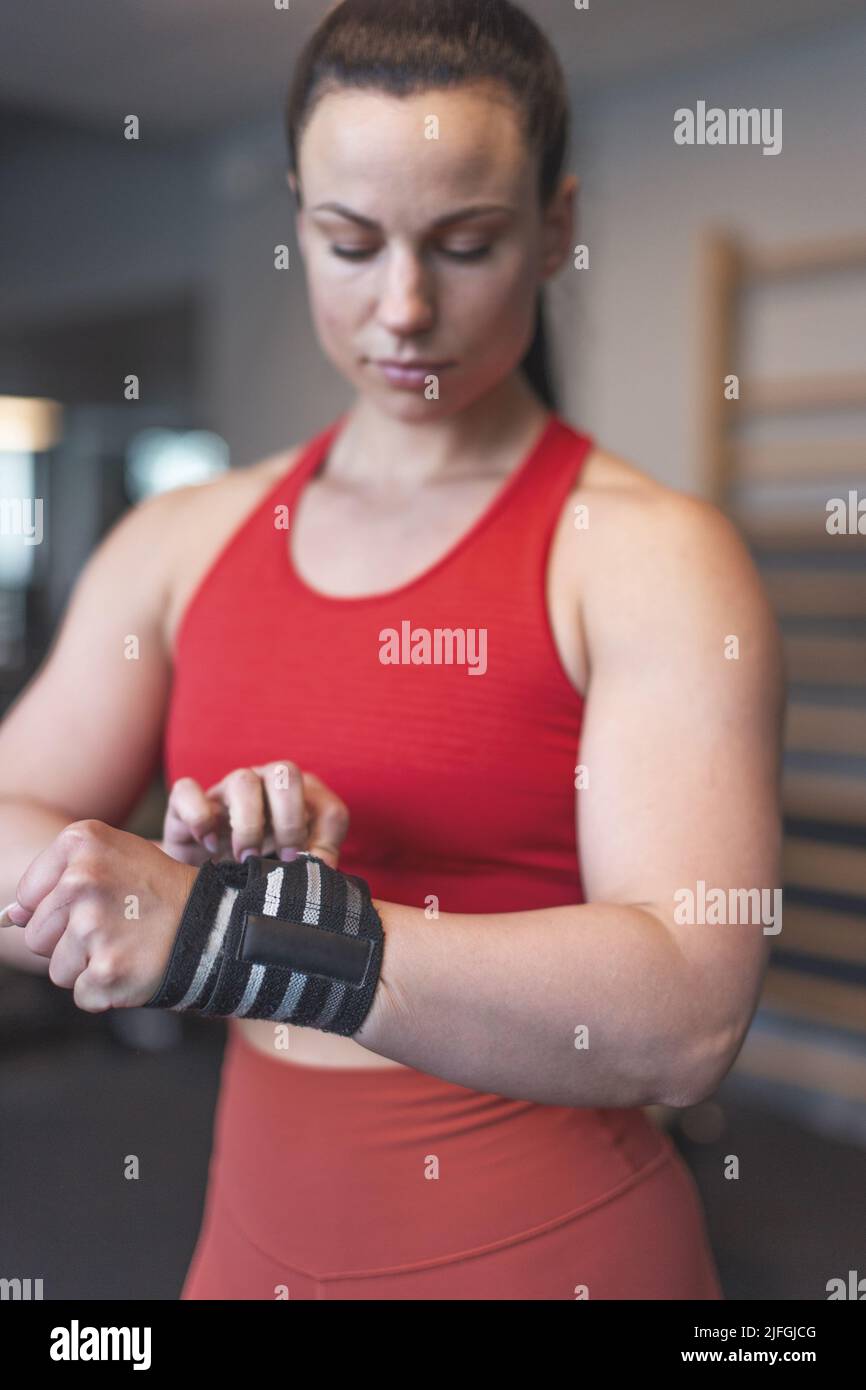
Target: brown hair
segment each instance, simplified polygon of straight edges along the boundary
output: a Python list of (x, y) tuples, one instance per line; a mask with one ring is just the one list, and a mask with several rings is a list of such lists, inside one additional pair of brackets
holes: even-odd
[[(552, 46), (530, 16), (509, 0), (343, 0), (327, 14), (301, 52), (288, 96), (286, 122), (290, 170), (297, 178), (299, 146), (303, 131), (317, 104), (326, 94), (344, 87), (368, 88), (402, 96), (433, 88), (447, 88), (490, 79), (505, 86), (515, 101), (529, 145), (540, 153), (539, 199), (544, 208), (558, 187), (568, 143), (569, 111), (564, 75)], [(544, 290), (538, 296), (535, 336), (521, 365), (533, 387), (549, 408), (556, 409), (555, 390), (551, 379), (545, 323)]]

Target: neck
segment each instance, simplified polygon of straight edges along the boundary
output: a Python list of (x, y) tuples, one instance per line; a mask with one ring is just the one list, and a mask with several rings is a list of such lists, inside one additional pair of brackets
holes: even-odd
[(430, 484), (507, 474), (524, 456), (551, 414), (518, 370), (469, 407), (456, 414), (429, 421), (401, 420), (384, 414), (368, 397), (360, 397), (349, 411), (322, 471), (324, 476), (345, 486), (410, 495)]

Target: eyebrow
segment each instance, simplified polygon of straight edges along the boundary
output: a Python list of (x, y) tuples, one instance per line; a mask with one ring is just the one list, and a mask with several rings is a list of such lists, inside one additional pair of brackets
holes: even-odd
[[(509, 205), (487, 204), (485, 205), (473, 205), (444, 215), (433, 222), (432, 227), (438, 228), (456, 221), (485, 215), (491, 212), (505, 212), (512, 213), (517, 210)], [(374, 220), (366, 217), (339, 203), (332, 202), (320, 204), (311, 210), (314, 212), (334, 212), (366, 228), (380, 231), (380, 225)]]

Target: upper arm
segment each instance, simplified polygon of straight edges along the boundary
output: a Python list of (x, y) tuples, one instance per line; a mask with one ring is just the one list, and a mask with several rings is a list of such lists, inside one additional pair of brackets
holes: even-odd
[(126, 513), (100, 542), (79, 575), (45, 660), (0, 723), (0, 797), (33, 800), (60, 810), (72, 820), (92, 817), (121, 827), (146, 789), (158, 758), (170, 677), (170, 660), (164, 644), (162, 620), (167, 592), (167, 523), (177, 500), (169, 494), (144, 501)]
[(667, 925), (693, 974), (695, 1018), (710, 1005), (711, 1026), (744, 1033), (755, 1007), (770, 940), (758, 918), (736, 925), (675, 921), (684, 890), (721, 889), (730, 903), (730, 889), (769, 889), (769, 904), (780, 881), (781, 819), (779, 797), (784, 678), (779, 630), (752, 560), (732, 524), (710, 504), (661, 489), (647, 497), (622, 499), (616, 527), (602, 519), (593, 559), (600, 569), (582, 611), (591, 668), (579, 758), (590, 774), (588, 788), (578, 793), (578, 837), (587, 900), (643, 905)]

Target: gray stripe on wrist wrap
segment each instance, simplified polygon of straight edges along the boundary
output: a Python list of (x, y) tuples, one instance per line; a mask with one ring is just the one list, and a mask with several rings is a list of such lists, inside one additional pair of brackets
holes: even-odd
[(207, 861), (201, 868), (190, 892), (163, 980), (145, 1007), (288, 1022), (350, 1036), (360, 1028), (371, 1006), (380, 975), (384, 944), (382, 924), (364, 879), (335, 870), (313, 854), (302, 851), (292, 863), (253, 856), (244, 863)]

